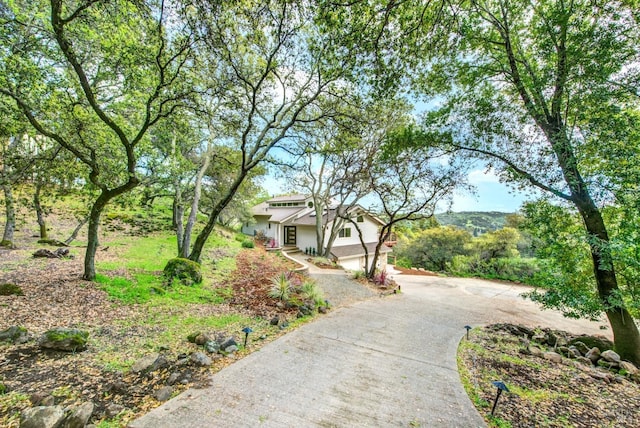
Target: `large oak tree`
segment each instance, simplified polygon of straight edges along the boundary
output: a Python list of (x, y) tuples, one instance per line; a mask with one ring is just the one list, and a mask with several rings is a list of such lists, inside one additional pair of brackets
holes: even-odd
[(84, 264), (84, 279), (95, 279), (95, 257), (101, 213), (107, 204), (117, 197), (131, 190), (139, 184), (139, 160), (145, 149), (145, 139), (150, 128), (174, 112), (190, 89), (181, 78), (189, 63), (192, 40), (189, 31), (181, 27), (174, 9), (167, 2), (151, 0), (143, 2), (125, 0), (31, 1), (18, 0), (0, 7), (0, 19), (2, 26), (0, 33), (0, 95), (12, 100), (36, 131), (54, 141), (86, 165), (89, 172), (86, 180), (100, 192), (92, 204), (89, 217), (88, 240)]

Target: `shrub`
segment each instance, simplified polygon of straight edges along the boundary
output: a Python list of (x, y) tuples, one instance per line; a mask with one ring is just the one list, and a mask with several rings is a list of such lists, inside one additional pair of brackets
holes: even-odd
[(0, 284), (0, 295), (3, 296), (15, 295), (18, 296), (24, 296), (24, 293), (22, 289), (17, 285), (9, 283), (4, 283), (6, 284)]
[(269, 296), (283, 301), (288, 300), (291, 289), (291, 284), (289, 279), (286, 273), (282, 273), (271, 280), (272, 286), (269, 292)]
[(360, 279), (366, 278), (366, 274), (363, 270), (353, 271), (353, 279), (359, 280)]
[(243, 248), (247, 248), (249, 249), (254, 248), (254, 242), (249, 240), (244, 240), (241, 245)]
[(301, 289), (301, 293), (305, 299), (313, 300), (316, 306), (324, 305), (324, 296), (321, 289), (312, 281), (307, 281), (302, 284)]
[(373, 278), (374, 285), (375, 284), (379, 286), (383, 286), (388, 285), (388, 277), (387, 273), (384, 269), (383, 271), (376, 272)]
[(164, 273), (166, 284), (171, 284), (175, 278), (185, 285), (191, 285), (203, 282), (202, 281), (201, 265), (189, 259), (179, 258), (175, 258), (168, 261), (164, 269)]

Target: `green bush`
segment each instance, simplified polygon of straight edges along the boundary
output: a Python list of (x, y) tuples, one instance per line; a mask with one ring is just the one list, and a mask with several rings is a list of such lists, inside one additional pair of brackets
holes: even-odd
[(409, 269), (412, 267), (412, 263), (410, 259), (406, 257), (398, 257), (395, 263), (396, 266)]
[(448, 267), (447, 271), (452, 274), (460, 276), (475, 276), (492, 279), (499, 279), (529, 283), (534, 283), (536, 275), (540, 270), (536, 259), (514, 257), (512, 258), (494, 258), (487, 260), (483, 260), (477, 256), (459, 256), (454, 256)]
[(247, 240), (246, 240), (242, 242), (241, 246), (244, 248), (250, 248), (248, 249), (254, 248), (255, 245), (253, 241)]
[(301, 292), (304, 298), (309, 300), (313, 300), (316, 306), (324, 305), (324, 296), (321, 289), (312, 281), (307, 281), (302, 284), (301, 288)]
[(363, 270), (353, 271), (353, 279), (357, 279), (355, 280), (366, 278), (366, 274)]
[(201, 267), (198, 263), (188, 259), (180, 258), (175, 258), (168, 261), (164, 269), (165, 280), (167, 284), (172, 284), (175, 278), (185, 285), (191, 285), (201, 283), (203, 278), (202, 279)]
[(291, 290), (291, 284), (286, 274), (282, 273), (271, 280), (272, 286), (269, 292), (269, 296), (273, 298), (285, 301), (289, 299), (289, 295)]

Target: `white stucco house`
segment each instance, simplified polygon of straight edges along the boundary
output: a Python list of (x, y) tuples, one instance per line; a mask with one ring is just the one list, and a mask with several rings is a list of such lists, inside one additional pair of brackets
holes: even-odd
[[(272, 239), (271, 245), (276, 247), (295, 248), (302, 250), (316, 247), (316, 234), (315, 230), (316, 216), (313, 206), (313, 198), (301, 194), (275, 197), (253, 207), (252, 212), (255, 224), (243, 224), (242, 232), (249, 235), (255, 235), (260, 232)], [(331, 254), (332, 258), (346, 270), (362, 270), (365, 266), (365, 252), (363, 248), (356, 228), (349, 222), (344, 222), (332, 247)], [(362, 231), (364, 241), (371, 261), (378, 241), (379, 229), (384, 223), (359, 205), (350, 209), (349, 217), (358, 224), (358, 228)], [(387, 266), (387, 254), (393, 250), (389, 247), (383, 244), (380, 253), (378, 268), (384, 270)], [(335, 217), (339, 206), (328, 207), (323, 216), (323, 224), (331, 223)], [(327, 239), (331, 231), (327, 231), (326, 235)]]

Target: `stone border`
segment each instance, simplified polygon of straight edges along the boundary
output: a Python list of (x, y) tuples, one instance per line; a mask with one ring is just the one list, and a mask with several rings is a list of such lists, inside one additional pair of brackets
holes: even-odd
[(281, 254), (287, 259), (291, 261), (300, 266), (300, 267), (293, 269), (293, 271), (301, 274), (305, 276), (309, 274), (309, 266), (305, 263), (290, 256), (289, 255), (286, 251), (281, 251)]

